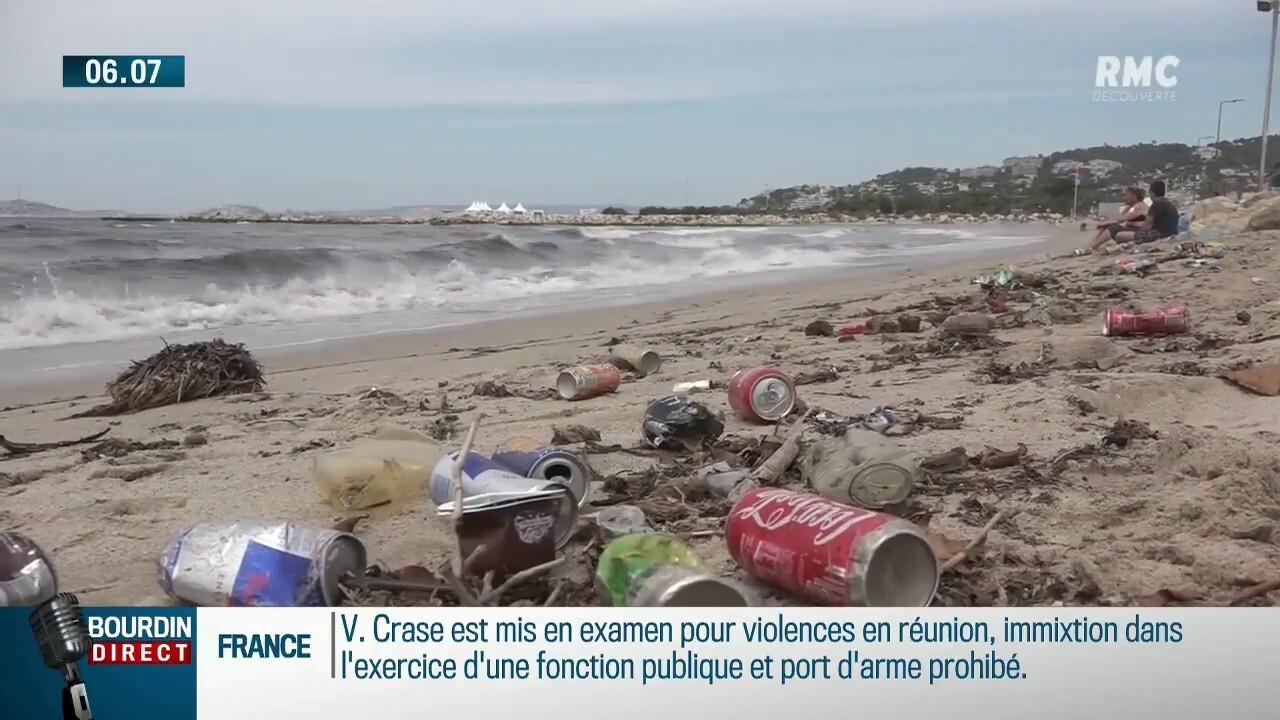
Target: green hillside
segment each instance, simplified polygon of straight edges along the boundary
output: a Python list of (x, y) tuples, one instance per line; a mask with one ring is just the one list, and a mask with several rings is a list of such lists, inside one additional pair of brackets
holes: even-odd
[[(1097, 204), (1116, 201), (1125, 186), (1146, 186), (1152, 179), (1165, 178), (1172, 193), (1187, 199), (1244, 191), (1256, 187), (1260, 141), (1256, 136), (1199, 148), (1183, 144), (1151, 142), (1128, 146), (1107, 145), (1058, 151), (1040, 156), (1005, 159), (975, 168), (909, 167), (886, 173), (861, 183), (842, 186), (806, 185), (775, 189), (741, 200), (736, 207), (739, 211), (784, 213), (827, 212), (864, 216), (893, 214), (952, 213), (1071, 212), (1074, 198), (1083, 213)], [(1082, 163), (1089, 167), (1077, 194), (1074, 171)], [(1273, 157), (1280, 161), (1280, 136), (1272, 136), (1268, 145)]]

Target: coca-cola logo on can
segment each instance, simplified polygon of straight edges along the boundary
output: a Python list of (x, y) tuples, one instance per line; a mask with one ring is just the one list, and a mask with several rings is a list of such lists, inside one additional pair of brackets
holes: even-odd
[(527, 511), (517, 514), (514, 520), (515, 527), (520, 541), (526, 544), (535, 544), (543, 540), (551, 530), (555, 521), (554, 516), (547, 514)]
[(800, 494), (785, 490), (760, 490), (751, 502), (735, 513), (740, 519), (749, 520), (762, 529), (777, 530), (790, 526), (804, 527), (816, 531), (813, 541), (814, 546), (822, 546), (864, 524), (876, 522), (881, 517), (876, 513), (852, 508), (828, 501), (820, 497)]

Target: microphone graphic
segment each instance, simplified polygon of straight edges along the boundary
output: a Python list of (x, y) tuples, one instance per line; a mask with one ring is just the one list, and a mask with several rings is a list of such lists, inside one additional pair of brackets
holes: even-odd
[(86, 623), (76, 596), (70, 593), (59, 593), (40, 605), (28, 619), (43, 660), (46, 666), (61, 673), (66, 684), (62, 692), (62, 720), (92, 720), (85, 686), (81, 678), (78, 662), (88, 654), (91, 644)]

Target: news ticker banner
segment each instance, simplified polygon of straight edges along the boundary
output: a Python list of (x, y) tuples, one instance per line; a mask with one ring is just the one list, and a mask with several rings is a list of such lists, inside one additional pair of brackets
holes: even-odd
[[(644, 720), (720, 715), (776, 720), (798, 710), (887, 718), (1123, 717), (1127, 719), (1211, 716), (1229, 708), (1234, 715), (1273, 717), (1280, 695), (1275, 649), (1280, 648), (1280, 613), (1272, 609), (846, 609), (792, 608), (555, 609), (523, 608), (201, 609), (85, 608), (93, 646), (81, 669), (94, 719), (247, 720), (409, 717), (428, 713), (467, 720), (508, 720), (513, 712), (535, 717)], [(0, 609), (0, 715), (28, 720), (60, 718), (61, 675), (43, 665), (23, 609)]]

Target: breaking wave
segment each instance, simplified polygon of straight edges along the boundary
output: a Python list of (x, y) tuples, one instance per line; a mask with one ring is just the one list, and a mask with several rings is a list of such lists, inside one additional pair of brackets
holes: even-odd
[(1025, 243), (1036, 238), (980, 235), (966, 231), (873, 227), (724, 228), (555, 228), (413, 227), (164, 225), (157, 227), (84, 221), (42, 220), (0, 227), (0, 349), (46, 346), (245, 325), (296, 323), (377, 314), (414, 316), (555, 303), (555, 297), (587, 295), (678, 283), (687, 291), (721, 279), (765, 273), (809, 271), (898, 261), (914, 255)]

